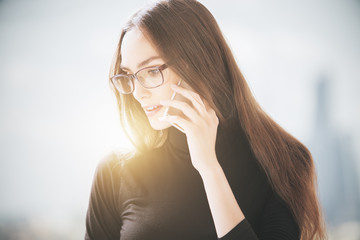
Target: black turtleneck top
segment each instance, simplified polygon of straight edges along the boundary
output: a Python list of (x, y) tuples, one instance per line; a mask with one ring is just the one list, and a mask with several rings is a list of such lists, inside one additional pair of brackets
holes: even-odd
[[(149, 240), (153, 239), (162, 240), (214, 240), (218, 239), (201, 177), (197, 171), (192, 165), (185, 134), (170, 126), (168, 137), (163, 146), (146, 153), (130, 158), (111, 155), (99, 163), (94, 177), (87, 214), (85, 239), (105, 240), (109, 239), (124, 240)], [(216, 155), (240, 207), (246, 218), (224, 236), (220, 240), (241, 240), (270, 239), (283, 240), (300, 239), (298, 226), (287, 206), (270, 187), (267, 177), (254, 156), (244, 132), (240, 127), (229, 131), (219, 126), (216, 141)]]

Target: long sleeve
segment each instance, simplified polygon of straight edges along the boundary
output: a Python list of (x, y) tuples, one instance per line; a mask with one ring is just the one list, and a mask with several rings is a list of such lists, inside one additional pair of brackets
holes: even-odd
[(298, 226), (294, 219), (289, 210), (284, 203), (278, 196), (271, 192), (270, 196), (264, 208), (261, 220), (261, 226), (259, 235), (257, 236), (254, 232), (249, 222), (245, 219), (242, 221), (223, 237), (219, 240), (238, 240), (242, 239), (253, 240), (296, 240), (300, 239), (300, 235)]
[(85, 240), (101, 239), (103, 240), (120, 239), (120, 231), (121, 223), (114, 195), (114, 193), (118, 183), (114, 181), (114, 166), (110, 163), (114, 162), (113, 157), (108, 157), (101, 161), (96, 170), (92, 185), (86, 219), (86, 227)]

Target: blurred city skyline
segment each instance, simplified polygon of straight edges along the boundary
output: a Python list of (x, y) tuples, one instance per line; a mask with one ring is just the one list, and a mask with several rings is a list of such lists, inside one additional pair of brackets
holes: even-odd
[[(130, 15), (149, 1), (139, 0), (129, 2), (110, 0), (101, 2), (91, 1), (1, 0), (0, 5), (0, 95), (0, 239), (82, 239), (85, 229), (85, 216), (94, 170), (101, 158), (114, 149), (127, 148), (129, 144), (121, 133), (115, 101), (107, 80), (109, 68), (122, 26)], [(203, 0), (204, 5), (212, 12), (230, 45), (255, 97), (266, 112), (277, 122), (306, 145), (312, 153), (318, 170), (320, 198), (334, 239), (357, 239), (350, 236), (360, 236), (359, 228), (360, 138), (360, 43), (360, 0), (328, 0), (291, 2), (283, 0), (229, 1)]]

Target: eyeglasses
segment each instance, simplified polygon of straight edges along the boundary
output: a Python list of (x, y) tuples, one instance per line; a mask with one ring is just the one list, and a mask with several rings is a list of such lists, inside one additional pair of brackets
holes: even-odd
[(151, 67), (147, 67), (139, 70), (133, 74), (117, 74), (110, 78), (112, 82), (118, 91), (122, 94), (131, 94), (134, 90), (134, 79), (136, 79), (143, 87), (148, 89), (155, 88), (161, 86), (164, 82), (162, 71), (166, 69), (169, 66), (166, 64), (159, 66)]

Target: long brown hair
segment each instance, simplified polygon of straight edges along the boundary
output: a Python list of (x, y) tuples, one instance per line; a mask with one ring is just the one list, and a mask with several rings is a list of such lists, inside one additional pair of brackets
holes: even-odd
[[(202, 97), (207, 100), (216, 113), (221, 124), (230, 128), (235, 118), (244, 130), (252, 149), (258, 161), (266, 173), (270, 183), (279, 196), (286, 202), (297, 222), (301, 233), (301, 239), (326, 239), (325, 227), (316, 192), (316, 175), (312, 156), (308, 149), (294, 137), (287, 132), (265, 113), (259, 105), (252, 94), (245, 79), (240, 71), (232, 53), (225, 40), (212, 14), (200, 3), (194, 0), (168, 0), (158, 2), (148, 6), (134, 14), (127, 23), (122, 32), (118, 46), (110, 72), (110, 76), (120, 73), (121, 53), (121, 44), (126, 32), (136, 28), (140, 29), (156, 48), (165, 62), (175, 60), (176, 64), (170, 66), (173, 71), (183, 79)], [(126, 133), (139, 152), (148, 151), (162, 144), (166, 136), (167, 131), (157, 131), (152, 129), (143, 110), (132, 95), (120, 95), (112, 86), (118, 102), (121, 123)]]

